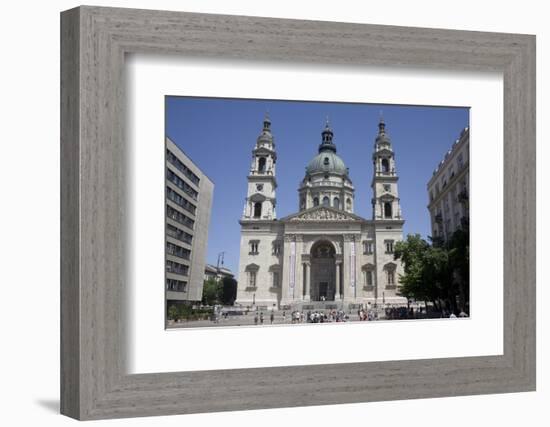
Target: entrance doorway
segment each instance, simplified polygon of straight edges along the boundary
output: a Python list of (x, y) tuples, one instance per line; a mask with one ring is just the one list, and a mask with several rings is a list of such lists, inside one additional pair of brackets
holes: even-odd
[(335, 285), (335, 276), (336, 272), (335, 261), (335, 249), (331, 242), (325, 241), (319, 241), (312, 246), (311, 253), (311, 292), (310, 297), (312, 301), (334, 301), (336, 292)]

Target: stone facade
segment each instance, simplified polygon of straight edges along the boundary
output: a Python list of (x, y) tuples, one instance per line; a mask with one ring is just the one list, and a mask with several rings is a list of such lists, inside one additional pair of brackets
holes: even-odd
[(270, 119), (266, 116), (262, 132), (252, 153), (251, 169), (249, 173), (247, 195), (241, 221), (241, 233), (237, 304), (270, 308), (300, 307), (318, 301), (326, 301), (349, 306), (371, 303), (406, 304), (406, 299), (397, 294), (398, 276), (402, 271), (401, 263), (393, 258), (393, 246), (402, 239), (403, 220), (399, 200), (394, 155), (384, 122), (380, 121), (373, 152), (372, 205), (372, 219), (366, 219), (354, 214), (354, 187), (344, 162), (338, 155), (333, 139), (334, 134), (327, 121), (317, 153), (306, 168), (306, 173), (298, 191), (298, 212), (280, 219), (275, 217), (276, 195), (276, 154)]
[(428, 209), (430, 213), (432, 233), (432, 237), (447, 240), (453, 232), (462, 227), (469, 219), (469, 128), (465, 128), (434, 171), (432, 176), (427, 185), (429, 200)]

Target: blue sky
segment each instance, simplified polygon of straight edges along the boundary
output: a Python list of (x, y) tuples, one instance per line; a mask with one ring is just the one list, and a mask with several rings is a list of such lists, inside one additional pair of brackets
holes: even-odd
[(166, 97), (166, 133), (214, 182), (214, 194), (209, 233), (207, 262), (215, 265), (220, 252), (225, 251), (225, 266), (237, 273), (239, 259), (240, 227), (238, 222), (242, 214), (247, 186), (247, 176), (251, 159), (251, 151), (261, 130), (264, 113), (269, 110), (277, 153), (277, 217), (281, 218), (298, 211), (298, 186), (304, 175), (305, 167), (311, 158), (316, 155), (326, 117), (330, 120), (338, 155), (345, 161), (355, 188), (355, 213), (368, 219), (372, 217), (370, 201), (371, 197), (372, 154), (379, 118), (382, 112), (395, 154), (402, 211), (405, 220), (404, 234), (419, 233), (426, 238), (430, 233), (429, 224), (427, 184), (435, 168), (465, 126), (469, 126), (469, 108), (440, 107), (260, 100), (177, 97)]

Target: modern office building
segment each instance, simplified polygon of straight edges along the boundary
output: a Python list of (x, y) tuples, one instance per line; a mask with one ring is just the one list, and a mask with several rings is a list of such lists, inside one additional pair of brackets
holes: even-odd
[(454, 231), (469, 223), (469, 128), (465, 128), (441, 161), (435, 170), (427, 185), (429, 201), (428, 208), (431, 219), (432, 238), (448, 240)]
[(206, 261), (208, 234), (214, 184), (191, 160), (174, 142), (166, 137), (166, 171), (165, 204), (166, 221), (165, 226), (165, 283), (166, 309), (172, 305), (177, 304), (197, 302), (202, 299), (202, 295)]
[(407, 304), (407, 299), (398, 295), (398, 275), (403, 272), (400, 260), (394, 260), (394, 244), (401, 240), (404, 221), (398, 193), (398, 176), (393, 148), (383, 120), (379, 122), (371, 157), (366, 163), (374, 165), (370, 185), (372, 189), (372, 219), (366, 219), (354, 214), (355, 189), (343, 159), (338, 156), (333, 133), (328, 121), (321, 133), (321, 144), (306, 168), (305, 175), (298, 188), (298, 212), (276, 219), (276, 169), (277, 161), (276, 148), (269, 118), (265, 117), (262, 130), (252, 151), (252, 157), (247, 179), (247, 194), (240, 223), (241, 227), (240, 260), (238, 278), (237, 303), (246, 306), (286, 309), (308, 309), (322, 306), (326, 308), (355, 307), (378, 303)]

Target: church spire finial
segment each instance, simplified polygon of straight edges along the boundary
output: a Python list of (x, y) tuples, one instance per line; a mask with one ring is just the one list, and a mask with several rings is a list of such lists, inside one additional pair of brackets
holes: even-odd
[(385, 132), (385, 123), (382, 110), (380, 110), (379, 113), (379, 125), (378, 123), (379, 130), (379, 134), (384, 134)]
[(322, 142), (319, 147), (319, 152), (323, 151), (324, 150), (329, 150), (335, 152), (336, 152), (336, 147), (333, 142), (333, 132), (330, 126), (329, 118), (327, 114), (326, 119), (325, 127), (322, 132)]
[(264, 113), (264, 117), (263, 126), (264, 130), (270, 130), (271, 121), (270, 120), (269, 114), (269, 110), (266, 110), (265, 115)]

